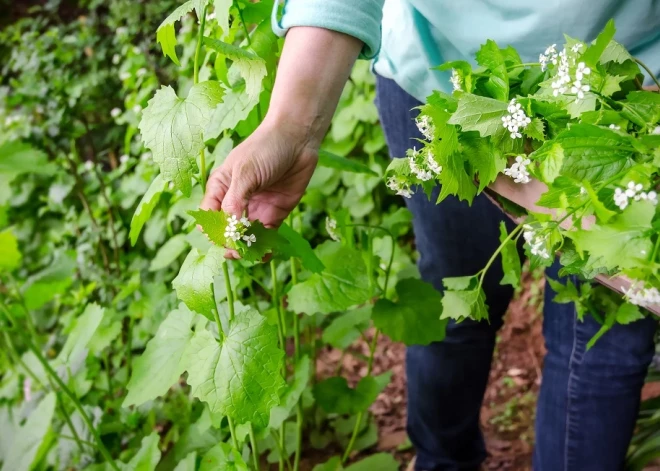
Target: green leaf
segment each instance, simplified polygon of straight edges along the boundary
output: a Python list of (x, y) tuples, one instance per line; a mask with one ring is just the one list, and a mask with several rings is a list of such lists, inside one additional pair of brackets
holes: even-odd
[(542, 181), (549, 184), (553, 183), (559, 175), (564, 162), (564, 152), (562, 146), (558, 143), (552, 143), (542, 157), (539, 157), (540, 161), (539, 166), (539, 175)]
[(392, 373), (388, 372), (378, 376), (367, 376), (362, 378), (358, 383), (355, 389), (350, 388), (345, 378), (341, 377), (331, 377), (316, 384), (313, 389), (314, 396), (319, 406), (328, 413), (345, 414), (355, 414), (366, 411), (388, 384), (391, 378)]
[(237, 313), (221, 343), (215, 340), (208, 331), (202, 330), (195, 333), (186, 354), (188, 366), (188, 380), (194, 396), (207, 403), (212, 413), (222, 414), (231, 417), (239, 424), (250, 422), (258, 429), (263, 429), (268, 425), (271, 408), (279, 404), (279, 393), (284, 384), (281, 374), (283, 353), (278, 346), (277, 328), (268, 324), (265, 318), (253, 310)]
[(576, 287), (570, 279), (567, 280), (566, 285), (561, 284), (560, 282), (552, 279), (546, 276), (546, 279), (551, 287), (555, 294), (553, 301), (560, 304), (574, 303), (578, 303), (580, 300), (580, 296)]
[(520, 285), (522, 271), (520, 258), (515, 241), (513, 240), (509, 240), (504, 243), (508, 235), (505, 223), (501, 221), (500, 226), (500, 243), (504, 244), (501, 251), (502, 265), (504, 275), (500, 283), (501, 285), (508, 284), (517, 289)]
[(144, 225), (149, 219), (153, 211), (157, 205), (161, 195), (167, 187), (167, 181), (164, 180), (161, 175), (158, 175), (152, 182), (137, 207), (131, 221), (130, 228), (130, 233), (131, 245), (134, 246), (141, 231)]
[(603, 52), (600, 57), (600, 61), (603, 65), (609, 62), (614, 62), (622, 64), (628, 60), (634, 61), (634, 59), (626, 49), (626, 48), (614, 40), (610, 40), (610, 41)]
[(311, 315), (317, 313), (326, 314), (335, 311), (342, 311), (366, 301), (370, 296), (367, 272), (364, 260), (358, 251), (335, 242), (327, 241), (316, 248), (315, 252), (325, 266), (325, 270), (321, 273), (315, 273), (308, 279), (292, 287), (288, 295), (288, 303), (291, 311)]
[(198, 17), (201, 17), (201, 11), (206, 2), (203, 0), (189, 0), (173, 11), (161, 24), (158, 28), (156, 35), (157, 43), (160, 44), (164, 54), (172, 60), (176, 65), (180, 65), (175, 48), (177, 42), (174, 28), (174, 24), (194, 9), (196, 9)]
[(648, 91), (635, 91), (628, 94), (625, 101), (619, 102), (622, 107), (621, 115), (638, 125), (645, 127), (653, 128), (660, 120), (660, 94)]
[(398, 296), (398, 301), (394, 303), (386, 299), (379, 299), (373, 309), (373, 324), (394, 341), (401, 342), (407, 345), (427, 345), (432, 342), (444, 340), (447, 320), (440, 320), (440, 315), (442, 311), (442, 296), (433, 286), (418, 279), (407, 278), (397, 282), (396, 289)]
[[(449, 155), (439, 160), (443, 168), (438, 178), (441, 184), (440, 192), (436, 203), (443, 201), (448, 195), (455, 195), (461, 200), (466, 200), (470, 205), (477, 193), (477, 187), (472, 176), (467, 173), (464, 161), (461, 154)], [(478, 169), (483, 169), (488, 172), (490, 164), (486, 164)], [(475, 154), (468, 152), (468, 158), (472, 157), (479, 158)]]
[(324, 150), (319, 150), (318, 155), (318, 166), (354, 173), (363, 174), (370, 174), (368, 175), (379, 176), (372, 169), (356, 160), (343, 157)]
[(617, 213), (608, 209), (600, 200), (598, 196), (591, 186), (587, 181), (583, 181), (582, 185), (587, 193), (594, 209), (594, 211), (599, 221), (603, 223), (607, 223), (610, 219), (616, 215)]
[(335, 456), (326, 462), (315, 466), (312, 471), (343, 471), (344, 469), (341, 463), (341, 459), (339, 456)]
[(349, 466), (345, 471), (397, 471), (399, 468), (399, 464), (391, 453), (378, 453), (367, 457)]
[(267, 75), (266, 62), (257, 55), (245, 49), (214, 39), (208, 37), (204, 37), (203, 42), (206, 46), (214, 50), (220, 54), (233, 61), (233, 65), (238, 69), (239, 73), (245, 82), (245, 89), (248, 96), (251, 100), (258, 100), (261, 89), (262, 80)]
[(196, 156), (205, 147), (203, 130), (211, 118), (213, 110), (221, 101), (223, 90), (218, 82), (209, 81), (193, 85), (186, 99), (179, 98), (171, 87), (163, 87), (157, 91), (143, 112), (139, 127), (145, 147), (151, 149), (154, 161), (160, 166), (162, 178), (166, 181), (171, 182), (186, 196), (190, 197), (192, 190), (191, 180), (197, 169)]
[(62, 293), (71, 285), (76, 266), (72, 253), (60, 253), (55, 257), (50, 266), (42, 270), (34, 275), (30, 276), (22, 288), (22, 292), (25, 303), (28, 310), (36, 310), (52, 300), (56, 296)]
[(94, 335), (102, 320), (105, 312), (105, 309), (95, 303), (90, 303), (85, 308), (84, 312), (74, 321), (72, 330), (69, 334), (65, 343), (57, 358), (57, 360), (63, 364), (67, 364), (72, 360), (79, 358), (80, 354), (86, 349), (90, 341)]
[(153, 432), (149, 436), (142, 438), (141, 446), (135, 456), (125, 465), (121, 466), (122, 471), (154, 471), (161, 458), (161, 452), (159, 448), (159, 442), (160, 438), (157, 432)]
[(614, 36), (616, 31), (613, 20), (609, 20), (602, 32), (598, 36), (592, 45), (589, 46), (581, 58), (588, 66), (595, 70), (601, 57), (607, 49)]
[(235, 450), (232, 446), (227, 443), (221, 442), (216, 445), (207, 452), (203, 457), (201, 461), (199, 471), (248, 471), (249, 469), (247, 465), (244, 461), (239, 451)]
[(590, 261), (609, 270), (632, 268), (637, 268), (645, 263), (653, 245), (647, 233), (652, 227), (651, 222), (655, 213), (655, 207), (649, 202), (636, 202), (620, 214), (612, 218), (608, 224), (602, 225), (595, 225), (588, 230), (581, 230), (566, 232), (566, 236), (572, 239), (579, 252), (588, 252)]
[[(290, 257), (296, 257), (300, 259), (304, 268), (313, 273), (319, 273), (323, 271), (325, 267), (311, 247), (308, 240), (302, 237), (299, 233), (294, 230), (286, 223), (283, 223), (278, 230), (279, 235), (288, 241), (289, 245), (286, 248), (284, 255)], [(282, 247), (278, 247), (278, 255), (282, 253)]]
[(616, 322), (620, 324), (626, 325), (644, 318), (644, 316), (640, 310), (639, 307), (629, 303), (622, 303), (619, 307), (616, 313)]
[(197, 453), (194, 451), (185, 456), (186, 457), (179, 462), (173, 471), (196, 471), (196, 463)]
[(463, 131), (478, 131), (483, 138), (494, 134), (502, 127), (502, 122), (501, 118), (507, 114), (507, 103), (502, 102), (494, 99), (466, 93), (459, 97), (458, 108), (448, 122), (449, 124), (460, 125)]
[(57, 168), (54, 164), (48, 162), (47, 155), (42, 151), (19, 141), (9, 141), (0, 144), (0, 175), (7, 177), (7, 183), (11, 183), (16, 176), (26, 173), (32, 173), (44, 175), (52, 175), (56, 172)]
[(182, 303), (179, 308), (169, 313), (158, 329), (154, 337), (149, 341), (143, 354), (135, 360), (131, 378), (127, 386), (128, 393), (123, 403), (123, 407), (143, 404), (160, 396), (165, 395), (171, 386), (176, 383), (187, 367), (184, 354), (193, 336), (192, 326), (196, 316)]
[(531, 119), (531, 123), (526, 126), (523, 131), (524, 134), (529, 137), (541, 141), (545, 141), (545, 126), (543, 122), (540, 118), (536, 117)]
[(487, 73), (487, 80), (483, 85), (487, 92), (494, 98), (501, 101), (509, 102), (509, 83), (507, 69), (502, 52), (494, 41), (489, 40), (476, 52), (476, 62), (480, 65), (490, 70)]
[(204, 131), (204, 135), (206, 139), (210, 139), (217, 138), (223, 131), (235, 129), (241, 121), (245, 120), (259, 101), (258, 97), (254, 98), (247, 94), (245, 90), (245, 85), (238, 85), (237, 87), (227, 90), (224, 94), (222, 101), (212, 112), (206, 123)]
[(328, 344), (340, 350), (344, 350), (360, 337), (362, 331), (366, 330), (369, 326), (369, 321), (372, 315), (372, 305), (367, 305), (341, 314), (332, 320), (332, 322), (323, 330), (322, 337), (323, 342)]
[(177, 234), (166, 242), (158, 251), (150, 263), (149, 271), (157, 271), (167, 267), (177, 260), (182, 253), (190, 246), (184, 234)]
[(222, 273), (221, 265), (224, 260), (224, 251), (222, 247), (213, 246), (203, 255), (195, 248), (191, 249), (182, 266), (177, 277), (173, 280), (172, 285), (176, 292), (178, 299), (184, 302), (189, 309), (203, 315), (213, 322), (214, 318), (212, 313), (216, 308), (213, 291), (214, 278)]
[(55, 409), (56, 401), (56, 397), (54, 393), (49, 393), (40, 403), (14, 435), (6, 438), (10, 440), (13, 438), (11, 446), (8, 447), (9, 453), (5, 458), (1, 471), (30, 471), (33, 467), (36, 456), (50, 429)]
[[(481, 139), (477, 133), (463, 133), (460, 138), (460, 142), (462, 147), (462, 154), (467, 160), (471, 166), (475, 175), (479, 180), (479, 192), (483, 191), (506, 167), (506, 158), (498, 147), (490, 139)], [(465, 190), (458, 190), (473, 193), (474, 184), (471, 177), (469, 183), (465, 180)]]
[(562, 132), (553, 141), (547, 141), (537, 150), (529, 155), (532, 160), (543, 160), (553, 153), (557, 152), (556, 144), (562, 147), (564, 155), (564, 161), (561, 171), (561, 175), (579, 181), (586, 180), (594, 184), (604, 181), (626, 169), (632, 165), (632, 155), (636, 150), (631, 146), (629, 137), (620, 134), (612, 130), (589, 124), (574, 124), (568, 129)]
[(269, 429), (278, 430), (279, 428), (290, 415), (292, 411), (300, 399), (309, 382), (311, 371), (311, 363), (309, 357), (306, 355), (296, 362), (292, 382), (286, 386), (285, 392), (282, 395), (280, 405), (273, 407), (270, 412)]
[(460, 321), (469, 318), (476, 320), (488, 319), (488, 307), (486, 303), (485, 293), (479, 285), (477, 276), (467, 276), (465, 277), (444, 278), (443, 283), (446, 289), (443, 295), (442, 303), (443, 309), (441, 318), (446, 319), (454, 319)]
[(19, 266), (22, 259), (22, 255), (18, 247), (18, 242), (13, 232), (9, 229), (0, 232), (0, 272), (5, 272), (3, 271), (11, 272)]
[(229, 29), (230, 9), (233, 4), (233, 0), (213, 0), (215, 18), (222, 31), (224, 37), (229, 33)]

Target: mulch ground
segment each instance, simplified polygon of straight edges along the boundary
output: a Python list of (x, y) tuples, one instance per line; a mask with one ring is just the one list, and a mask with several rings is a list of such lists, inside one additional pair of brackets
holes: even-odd
[[(542, 333), (541, 302), (543, 298), (543, 279), (527, 273), (524, 288), (511, 303), (504, 326), (499, 333), (488, 386), (481, 411), (481, 421), (489, 454), (484, 466), (484, 470), (513, 471), (531, 471), (531, 459), (534, 441), (534, 416), (545, 350)], [(393, 379), (371, 408), (378, 425), (378, 443), (372, 448), (352, 456), (353, 461), (376, 452), (389, 452), (395, 456), (404, 470), (414, 455), (414, 450), (410, 447), (405, 430), (406, 410), (406, 382), (404, 365), (405, 347), (384, 337), (379, 340), (375, 356), (374, 375), (391, 370)], [(333, 376), (339, 371), (353, 387), (366, 373), (364, 358), (368, 355), (368, 345), (363, 339), (350, 346), (347, 354), (342, 357), (339, 351), (327, 349), (319, 353), (317, 371), (319, 378)], [(336, 447), (331, 446), (323, 450), (306, 449), (301, 464), (302, 470), (311, 470), (315, 464), (321, 463), (342, 451)], [(656, 383), (644, 391), (644, 398), (660, 395), (660, 386)], [(373, 332), (365, 336), (370, 340)]]

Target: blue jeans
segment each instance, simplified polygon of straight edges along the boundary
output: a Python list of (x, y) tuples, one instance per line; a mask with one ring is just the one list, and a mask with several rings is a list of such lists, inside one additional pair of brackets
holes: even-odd
[[(537, 404), (535, 449), (532, 467), (537, 471), (621, 471), (638, 410), (641, 390), (648, 367), (654, 355), (654, 337), (657, 321), (650, 318), (625, 326), (617, 325), (587, 352), (586, 344), (601, 326), (593, 319), (577, 320), (574, 304), (553, 304), (554, 292), (546, 285), (543, 329), (548, 353), (544, 361), (543, 380)], [(490, 323), (469, 321), (449, 324), (445, 341), (427, 346), (414, 346), (407, 349), (406, 365), (408, 388), (408, 434), (417, 451), (416, 470), (477, 470), (486, 457), (486, 451), (479, 425), (479, 412), (488, 379), (495, 339), (513, 293), (511, 287), (499, 285), (502, 274), (501, 266), (495, 264), (485, 279), (484, 287), (490, 311)], [(405, 201), (412, 214), (417, 247), (420, 253), (419, 267), (422, 278), (442, 291), (442, 277), (472, 275), (482, 268), (497, 247), (500, 221), (511, 222), (483, 195), (477, 196), (471, 207), (451, 196), (438, 205), (420, 192)], [(377, 77), (377, 101), (381, 122), (392, 157), (402, 157), (421, 135), (413, 121), (420, 103), (391, 80)], [(557, 279), (558, 263), (547, 271), (549, 276)]]

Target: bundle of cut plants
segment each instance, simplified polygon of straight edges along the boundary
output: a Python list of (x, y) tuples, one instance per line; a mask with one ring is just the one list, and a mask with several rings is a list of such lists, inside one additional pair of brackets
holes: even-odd
[(444, 313), (456, 319), (486, 319), (488, 311), (482, 285), (484, 275), (499, 255), (505, 272), (502, 282), (518, 286), (522, 267), (516, 245), (521, 237), (532, 268), (551, 266), (557, 253), (567, 281), (549, 280), (559, 302), (574, 302), (579, 316), (591, 314), (602, 321), (604, 330), (617, 323), (629, 323), (651, 312), (660, 315), (660, 283), (658, 259), (660, 244), (657, 185), (660, 181), (660, 92), (643, 87), (659, 81), (649, 69), (615, 40), (615, 26), (611, 21), (591, 44), (566, 36), (564, 45), (551, 44), (540, 54), (538, 63), (523, 63), (515, 49), (487, 41), (476, 54), (477, 68), (464, 61), (448, 62), (438, 69), (451, 72), (452, 95), (435, 91), (420, 108), (417, 124), (425, 138), (403, 158), (393, 160), (386, 174), (388, 188), (405, 197), (411, 197), (414, 187), (421, 186), (429, 197), (436, 184), (442, 185), (437, 204), (451, 194), (470, 203), (483, 191), (519, 224), (509, 233), (502, 224), (500, 246), (483, 270), (471, 277), (445, 278)]

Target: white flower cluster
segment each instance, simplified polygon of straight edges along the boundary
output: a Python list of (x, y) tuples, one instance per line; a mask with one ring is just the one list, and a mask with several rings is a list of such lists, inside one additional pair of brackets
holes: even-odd
[(507, 111), (508, 110), (509, 115), (503, 116), (502, 119), (503, 125), (510, 133), (511, 138), (513, 139), (522, 137), (520, 130), (525, 128), (529, 124), (531, 123), (531, 119), (527, 116), (515, 98), (510, 101)]
[(610, 124), (609, 127), (610, 129), (615, 130), (621, 130), (621, 127), (615, 124)]
[(643, 307), (647, 307), (660, 304), (660, 291), (654, 287), (648, 288), (633, 286), (627, 290), (624, 287), (623, 291), (630, 303)]
[(463, 82), (461, 77), (455, 69), (452, 69), (452, 74), (450, 80), (450, 81), (453, 86), (453, 90), (456, 91), (462, 90)]
[(412, 198), (412, 193), (411, 189), (410, 184), (395, 176), (391, 176), (387, 181), (387, 187), (398, 195), (402, 196), (405, 198)]
[(624, 210), (629, 204), (631, 199), (635, 201), (650, 201), (653, 205), (658, 205), (658, 194), (654, 191), (644, 192), (642, 184), (630, 181), (625, 189), (620, 188), (616, 188), (613, 198), (615, 204), (619, 209)]
[(436, 161), (430, 148), (427, 147), (424, 152), (423, 157), (423, 161), (420, 165), (416, 162), (419, 160), (420, 153), (414, 148), (408, 151), (408, 158), (411, 171), (418, 179), (424, 182), (430, 180), (441, 173), (442, 167)]
[(236, 241), (243, 240), (247, 245), (249, 247), (256, 242), (256, 236), (253, 234), (245, 234), (246, 231), (251, 225), (250, 221), (245, 217), (243, 217), (239, 220), (234, 214), (227, 221), (227, 226), (224, 235), (225, 239)]
[(516, 157), (515, 162), (511, 166), (511, 167), (504, 170), (503, 173), (513, 179), (515, 183), (521, 183), (525, 184), (530, 182), (530, 175), (527, 167), (531, 162), (527, 157), (520, 155)]
[(337, 222), (334, 218), (326, 217), (325, 226), (328, 233), (328, 234), (332, 240), (336, 241), (340, 241), (340, 238), (336, 231), (337, 227)]
[(582, 43), (576, 43), (569, 49), (572, 53), (569, 58), (569, 54), (565, 48), (558, 53), (556, 49), (556, 44), (549, 46), (539, 57), (539, 61), (544, 72), (550, 63), (557, 67), (557, 72), (555, 80), (551, 84), (555, 98), (556, 97), (567, 92), (571, 83), (570, 92), (576, 95), (576, 101), (583, 99), (586, 92), (590, 91), (590, 86), (582, 83), (584, 77), (591, 74), (590, 68), (586, 66), (584, 62), (578, 63), (574, 78), (570, 77), (570, 66), (575, 64), (576, 60), (575, 58), (584, 46)]
[(434, 124), (433, 126), (432, 119), (428, 116), (424, 115), (416, 119), (416, 124), (418, 128), (421, 133), (428, 141), (432, 141), (435, 129)]
[(546, 244), (546, 237), (538, 235), (534, 228), (530, 225), (527, 224), (523, 226), (524, 231), (523, 233), (523, 237), (526, 242), (530, 247), (530, 251), (532, 255), (538, 256), (544, 259), (549, 259), (550, 255), (547, 249)]

